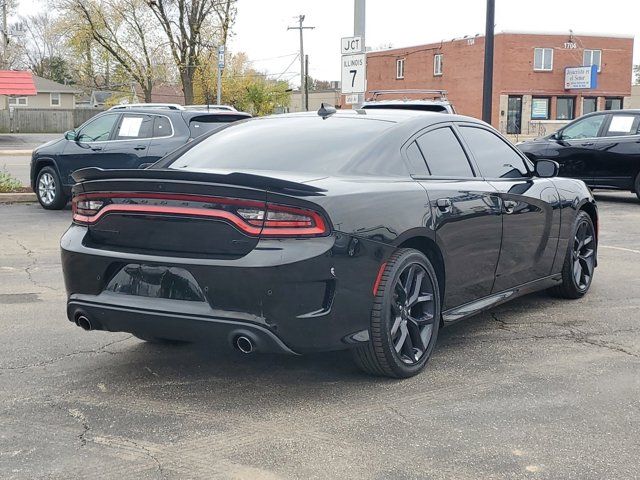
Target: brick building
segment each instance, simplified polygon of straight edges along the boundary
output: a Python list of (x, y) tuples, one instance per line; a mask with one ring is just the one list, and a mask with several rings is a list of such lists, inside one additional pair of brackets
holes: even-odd
[[(495, 35), (495, 51), (492, 124), (503, 132), (513, 134), (538, 135), (556, 130), (559, 126), (585, 113), (596, 110), (622, 108), (625, 98), (631, 95), (631, 77), (633, 53), (633, 37), (621, 35), (601, 35), (573, 33), (561, 34), (510, 32), (502, 32)], [(448, 91), (448, 97), (459, 113), (481, 118), (484, 51), (485, 41), (483, 36), (475, 36), (425, 45), (371, 52), (367, 54), (367, 91), (403, 89), (443, 89)], [(565, 68), (597, 64), (597, 87), (590, 89), (565, 90)]]

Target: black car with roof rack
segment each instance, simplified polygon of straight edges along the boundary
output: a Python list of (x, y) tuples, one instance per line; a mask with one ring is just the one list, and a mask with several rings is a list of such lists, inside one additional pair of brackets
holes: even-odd
[(68, 202), (74, 182), (71, 176), (78, 169), (92, 167), (107, 169), (135, 169), (153, 164), (161, 158), (192, 140), (223, 125), (252, 117), (249, 113), (220, 110), (188, 110), (161, 104), (131, 105), (113, 108), (94, 117), (76, 129), (66, 132), (62, 138), (47, 143), (35, 149), (32, 155), (30, 174), (32, 187), (44, 209), (62, 209)]

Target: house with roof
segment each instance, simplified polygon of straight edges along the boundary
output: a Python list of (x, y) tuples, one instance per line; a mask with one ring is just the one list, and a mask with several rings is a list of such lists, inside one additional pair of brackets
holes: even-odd
[(75, 95), (80, 92), (77, 88), (40, 77), (31, 74), (35, 92), (35, 96), (32, 91), (22, 95), (18, 90), (13, 95), (8, 95), (8, 103), (5, 95), (0, 95), (0, 109), (5, 109), (8, 104), (9, 107), (35, 109), (73, 109), (76, 107), (75, 100)]

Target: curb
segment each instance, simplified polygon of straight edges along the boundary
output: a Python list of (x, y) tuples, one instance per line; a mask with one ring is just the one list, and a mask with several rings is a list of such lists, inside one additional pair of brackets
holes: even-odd
[(27, 156), (32, 154), (33, 150), (19, 149), (15, 149), (17, 150), (0, 150), (0, 156)]
[(20, 193), (0, 193), (0, 204), (23, 203), (28, 203), (37, 202), (37, 198), (35, 193), (31, 192), (22, 192)]

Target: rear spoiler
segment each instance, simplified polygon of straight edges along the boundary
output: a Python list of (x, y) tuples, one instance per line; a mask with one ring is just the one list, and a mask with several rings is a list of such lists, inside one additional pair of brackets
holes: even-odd
[(134, 180), (171, 180), (188, 181), (205, 183), (234, 185), (287, 193), (310, 195), (322, 195), (326, 190), (311, 185), (265, 176), (239, 172), (234, 172), (227, 174), (188, 171), (172, 169), (121, 169), (107, 170), (93, 167), (76, 170), (72, 175), (73, 180), (77, 183), (92, 181), (121, 179)]

